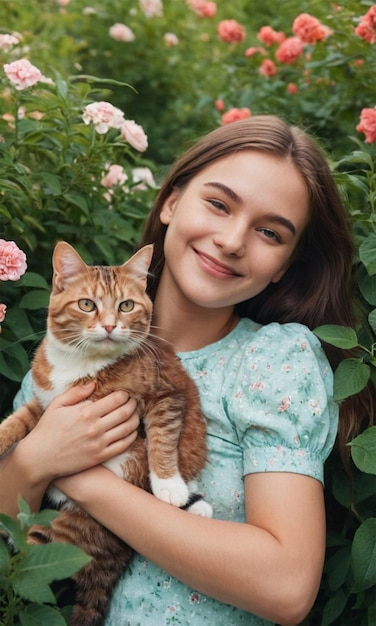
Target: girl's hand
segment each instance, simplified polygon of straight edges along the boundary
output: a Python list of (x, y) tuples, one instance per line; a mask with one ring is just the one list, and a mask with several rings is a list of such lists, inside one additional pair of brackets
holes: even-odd
[(18, 446), (23, 448), (22, 452), (34, 465), (34, 475), (39, 472), (40, 481), (49, 482), (60, 476), (73, 474), (101, 463), (111, 457), (124, 452), (135, 440), (139, 423), (136, 401), (125, 391), (116, 391), (97, 401), (92, 401), (87, 399), (95, 388), (95, 382), (88, 385), (74, 387), (59, 396), (51, 403), (34, 429)]

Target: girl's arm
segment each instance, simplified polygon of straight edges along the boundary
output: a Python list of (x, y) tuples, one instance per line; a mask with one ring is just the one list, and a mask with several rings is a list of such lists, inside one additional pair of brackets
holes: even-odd
[(100, 522), (140, 553), (177, 578), (200, 592), (283, 625), (298, 624), (309, 610), (316, 596), (321, 576), (325, 546), (325, 521), (322, 485), (313, 478), (291, 473), (268, 473), (248, 475), (245, 479), (246, 511), (247, 524), (198, 517), (160, 501), (153, 496), (122, 480), (102, 467), (97, 467), (71, 477), (59, 479), (55, 484)]
[(116, 392), (95, 402), (86, 399), (94, 390), (94, 382), (89, 385), (74, 387), (55, 399), (45, 412), (35, 428), (8, 453), (0, 461), (0, 511), (14, 517), (18, 511), (18, 499), (21, 494), (28, 502), (32, 510), (38, 510), (44, 493), (49, 483), (57, 477), (82, 471), (126, 450), (135, 438), (139, 420), (136, 411), (136, 402), (125, 392)]

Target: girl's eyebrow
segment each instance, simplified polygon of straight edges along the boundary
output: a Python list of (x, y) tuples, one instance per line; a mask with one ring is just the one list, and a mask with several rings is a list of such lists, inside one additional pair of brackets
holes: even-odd
[(220, 190), (231, 199), (237, 203), (240, 204), (242, 201), (241, 197), (232, 189), (226, 185), (220, 182), (208, 182), (203, 185), (206, 186), (211, 186)]
[[(216, 188), (220, 190), (232, 200), (238, 204), (240, 204), (242, 201), (241, 197), (232, 189), (226, 185), (220, 182), (211, 182), (204, 183), (204, 186), (209, 186)], [(294, 237), (296, 234), (296, 229), (294, 225), (291, 221), (284, 217), (274, 213), (264, 216), (273, 222), (281, 225), (288, 229)]]

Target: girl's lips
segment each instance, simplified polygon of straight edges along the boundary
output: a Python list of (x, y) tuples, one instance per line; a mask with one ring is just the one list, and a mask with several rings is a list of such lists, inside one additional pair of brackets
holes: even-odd
[(229, 266), (224, 264), (218, 261), (212, 257), (204, 253), (194, 250), (197, 257), (201, 266), (205, 271), (211, 275), (216, 277), (227, 278), (237, 277), (240, 275)]

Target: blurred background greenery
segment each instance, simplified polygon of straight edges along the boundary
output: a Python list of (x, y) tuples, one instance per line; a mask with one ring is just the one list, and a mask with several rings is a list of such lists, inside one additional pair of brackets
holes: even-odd
[[(164, 0), (157, 15), (148, 15), (139, 0), (0, 0), (0, 34), (14, 34), (19, 44), (0, 49), (0, 238), (17, 242), (27, 255), (28, 271), (18, 282), (2, 282), (0, 299), (8, 308), (0, 339), (1, 419), (11, 408), (12, 398), (29, 366), (30, 357), (45, 328), (45, 308), (48, 300), (52, 249), (58, 239), (67, 239), (90, 261), (98, 263), (121, 263), (132, 253), (155, 194), (153, 185), (140, 190), (132, 182), (133, 169), (147, 166), (158, 184), (172, 161), (199, 137), (222, 123), (222, 115), (232, 109), (249, 109), (251, 114), (274, 113), (309, 130), (323, 145), (348, 209), (359, 253), (354, 269), (359, 277), (354, 298), (359, 315), (358, 342), (366, 348), (374, 382), (375, 361), (376, 249), (376, 193), (375, 144), (357, 129), (362, 109), (376, 107), (376, 44), (356, 34), (354, 29), (374, 4), (368, 0), (346, 0), (339, 5), (326, 0), (278, 0), (217, 2), (214, 16), (200, 16), (186, 0)], [(305, 626), (370, 626), (376, 624), (374, 537), (375, 469), (354, 467), (354, 483), (352, 487), (335, 450), (327, 464), (328, 548), (324, 574), (319, 596)], [(148, 138), (148, 148), (142, 154), (121, 142), (113, 130), (101, 137), (81, 121), (85, 105), (101, 99), (123, 110), (125, 118), (142, 126)], [(305, 12), (314, 16), (332, 32), (326, 39), (305, 45), (303, 53), (292, 63), (281, 63), (274, 57), (278, 44), (267, 45), (257, 36), (264, 25), (292, 38), (294, 18)], [(19, 92), (11, 86), (1, 66), (25, 57), (52, 81)], [(101, 181), (110, 164), (121, 164), (128, 176), (127, 190), (116, 185), (109, 200)], [(219, 22), (234, 19), (244, 28), (244, 38), (237, 42), (222, 41), (217, 32)], [(115, 39), (109, 32), (114, 23), (128, 26), (133, 35), (129, 41)], [(259, 69), (266, 58), (271, 62), (269, 76)]]

